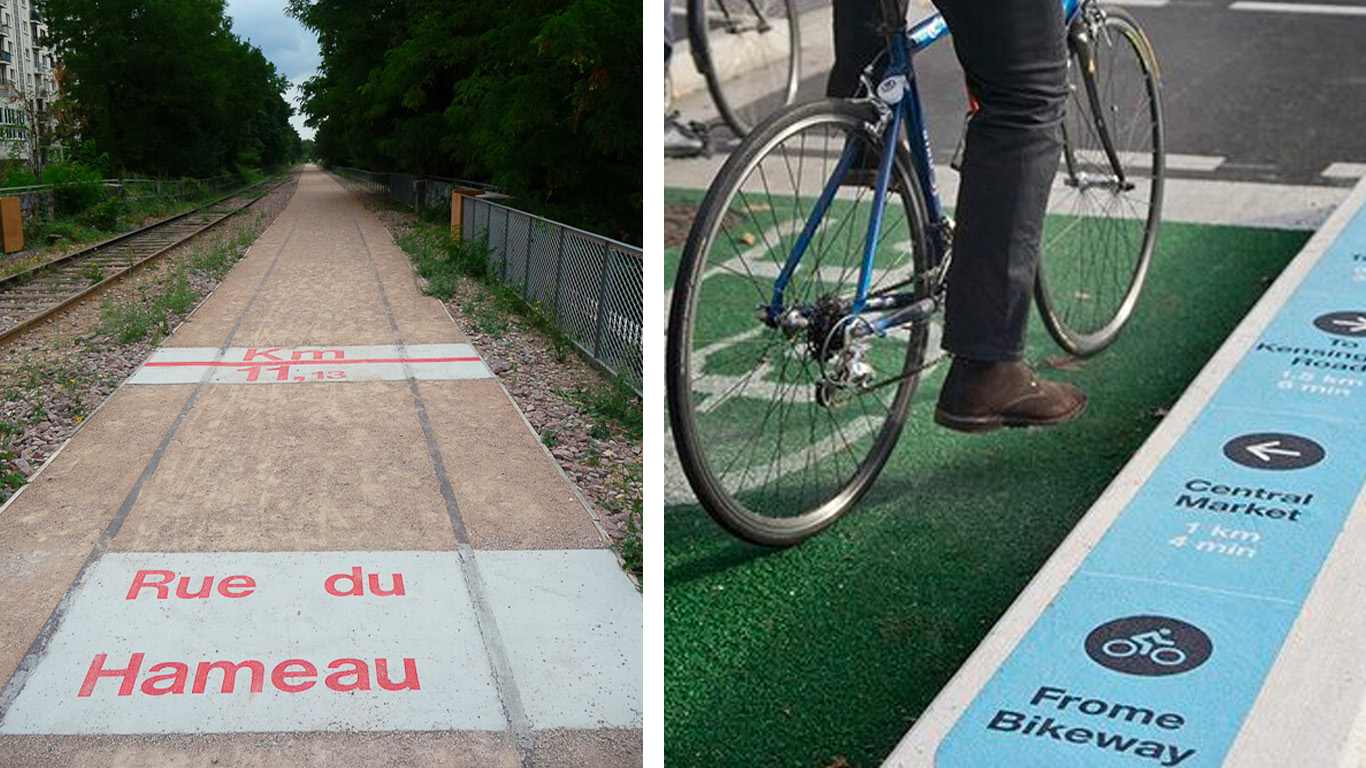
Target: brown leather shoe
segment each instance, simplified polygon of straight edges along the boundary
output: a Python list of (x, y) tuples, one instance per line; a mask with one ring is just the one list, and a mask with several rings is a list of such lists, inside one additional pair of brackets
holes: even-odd
[(1021, 362), (984, 362), (955, 357), (942, 389), (935, 414), (935, 421), (942, 426), (964, 432), (982, 432), (1004, 427), (1050, 426), (1075, 418), (1085, 410), (1086, 397), (1079, 389), (1069, 384), (1040, 379), (1031, 367)]

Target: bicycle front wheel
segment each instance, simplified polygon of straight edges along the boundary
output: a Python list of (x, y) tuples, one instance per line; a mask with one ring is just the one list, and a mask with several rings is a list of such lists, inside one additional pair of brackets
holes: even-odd
[(709, 91), (722, 118), (737, 136), (743, 137), (764, 118), (795, 100), (799, 80), (800, 24), (794, 0), (689, 0), (688, 10), (690, 43), (696, 67), (704, 75)]
[[(710, 187), (694, 221), (674, 283), (666, 353), (666, 380), (672, 430), (682, 468), (703, 507), (726, 529), (747, 541), (770, 546), (787, 546), (818, 532), (851, 507), (867, 491), (887, 460), (903, 427), (927, 343), (928, 322), (862, 338), (861, 360), (869, 366), (862, 384), (830, 386), (830, 373), (849, 360), (842, 330), (862, 321), (852, 313), (863, 248), (873, 210), (865, 167), (874, 167), (882, 153), (880, 138), (867, 127), (877, 121), (871, 105), (828, 100), (798, 106), (762, 124), (731, 156)], [(925, 272), (927, 245), (923, 209), (907, 158), (896, 161), (876, 251), (870, 295), (926, 297), (933, 281)], [(806, 251), (792, 267), (782, 302), (783, 323), (765, 322), (777, 281), (804, 230), (810, 234)], [(844, 152), (859, 158), (823, 215), (813, 213)]]
[(1052, 192), (1035, 290), (1042, 318), (1051, 335), (1064, 350), (1084, 358), (1110, 346), (1133, 312), (1148, 269), (1159, 228), (1165, 170), (1160, 84), (1153, 49), (1137, 24), (1124, 10), (1097, 7), (1093, 2), (1085, 6), (1069, 32), (1069, 93), (1064, 121), (1061, 172)]

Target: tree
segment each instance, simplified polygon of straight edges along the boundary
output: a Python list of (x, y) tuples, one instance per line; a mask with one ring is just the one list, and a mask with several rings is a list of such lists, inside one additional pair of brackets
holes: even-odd
[(290, 13), (319, 34), (322, 62), (319, 74), (304, 86), (304, 109), (317, 132), (317, 152), (323, 160), (381, 171), (398, 170), (495, 182), (517, 197), (522, 207), (621, 239), (639, 242), (641, 229), (641, 6), (626, 0), (413, 0), (403, 3), (337, 0), (290, 0)]
[(294, 146), (288, 119), (291, 109), (282, 97), (287, 83), (257, 49), (234, 36), (220, 0), (37, 0), (49, 29), (45, 43), (56, 48), (66, 71), (66, 94), (73, 102), (80, 138), (94, 140), (118, 168), (156, 174), (206, 176), (282, 156), (282, 148)]

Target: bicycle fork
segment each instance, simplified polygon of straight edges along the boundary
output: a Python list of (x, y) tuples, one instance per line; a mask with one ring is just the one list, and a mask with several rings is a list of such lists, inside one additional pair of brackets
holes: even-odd
[(1090, 104), (1094, 128), (1107, 161), (1114, 174), (1112, 178), (1094, 178), (1079, 169), (1074, 146), (1067, 138), (1064, 124), (1065, 161), (1068, 172), (1068, 184), (1082, 190), (1094, 187), (1113, 187), (1116, 192), (1131, 191), (1136, 187), (1126, 176), (1122, 161), (1115, 147), (1095, 80), (1097, 69), (1094, 44), (1096, 31), (1100, 29), (1102, 11), (1091, 4), (1075, 17), (1068, 27), (1067, 35), (1069, 48), (1076, 53), (1076, 59), (1081, 67), (1081, 85)]

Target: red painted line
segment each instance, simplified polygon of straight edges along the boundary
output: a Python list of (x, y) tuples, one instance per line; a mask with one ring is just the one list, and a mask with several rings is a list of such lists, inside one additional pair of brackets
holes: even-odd
[(290, 365), (390, 364), (417, 363), (470, 362), (481, 361), (480, 357), (457, 357), (453, 358), (382, 359), (350, 359), (257, 361), (249, 362), (205, 361), (147, 362), (144, 367), (176, 367), (197, 366), (220, 367), (244, 367)]

